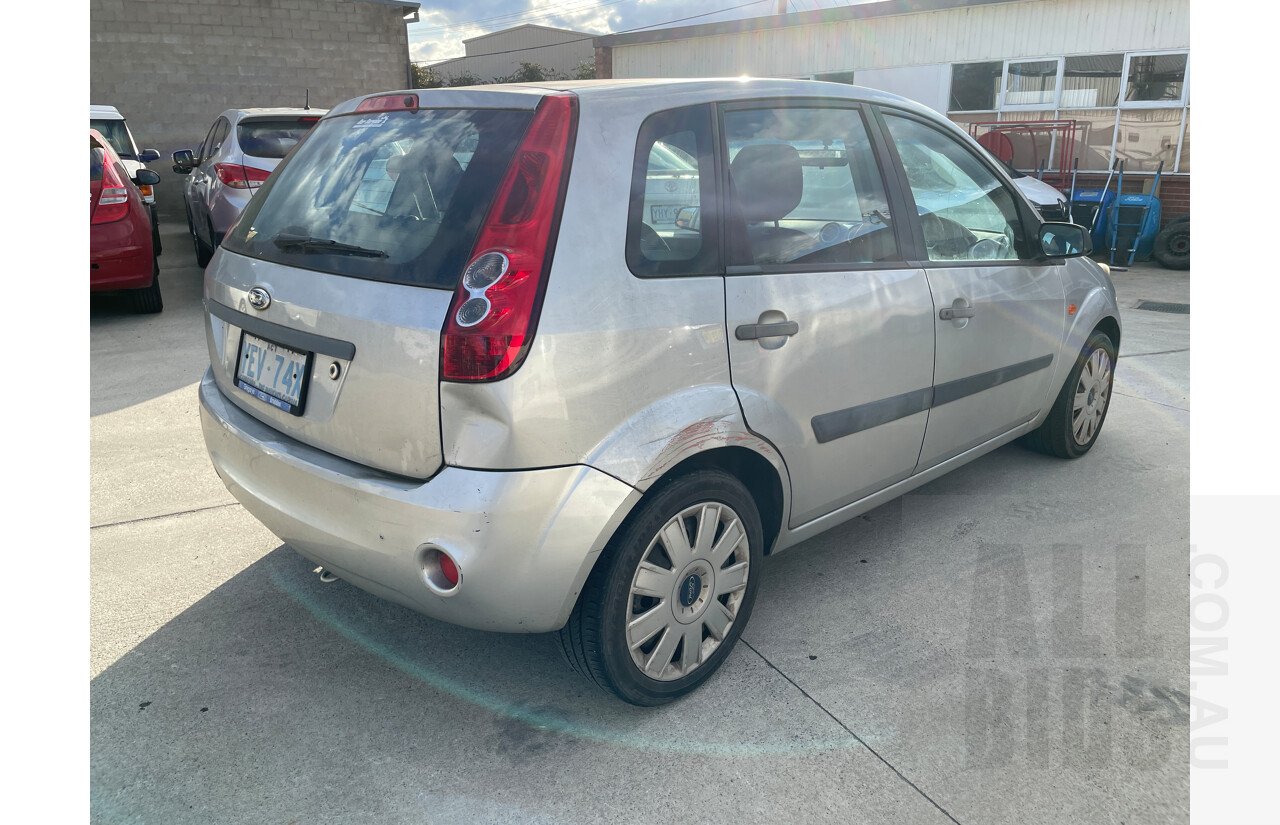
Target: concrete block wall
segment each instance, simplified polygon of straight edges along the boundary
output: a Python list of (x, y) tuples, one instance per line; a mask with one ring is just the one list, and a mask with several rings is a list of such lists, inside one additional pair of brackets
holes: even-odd
[(163, 160), (150, 166), (163, 176), (156, 196), (162, 215), (182, 219), (181, 178), (170, 170), (169, 154), (176, 149), (197, 147), (218, 115), (227, 108), (302, 106), (308, 89), (312, 107), (327, 108), (359, 94), (409, 88), (407, 33), (403, 6), (356, 0), (90, 0), (91, 50), (90, 103), (115, 105), (125, 116), (140, 148), (158, 148)]

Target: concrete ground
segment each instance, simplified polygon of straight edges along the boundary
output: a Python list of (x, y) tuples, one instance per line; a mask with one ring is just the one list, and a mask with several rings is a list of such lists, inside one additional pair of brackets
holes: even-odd
[(1139, 299), (1189, 302), (1189, 275), (1146, 266), (1116, 275), (1125, 324), (1113, 406), (1091, 455), (1074, 462), (1053, 460), (1012, 444), (867, 515), (766, 561), (759, 599), (742, 643), (717, 675), (687, 699), (659, 709), (636, 709), (600, 693), (561, 662), (554, 637), (487, 634), (435, 622), (340, 583), (327, 584), (233, 501), (207, 462), (198, 424), (196, 385), (207, 360), (201, 322), (201, 280), (181, 221), (169, 216), (161, 265), (166, 309), (160, 316), (132, 316), (122, 300), (94, 298), (91, 321), (91, 821), (103, 823), (541, 823), (638, 822), (1149, 823), (1188, 821), (1187, 577), (1189, 460), (1189, 317), (1136, 310)]

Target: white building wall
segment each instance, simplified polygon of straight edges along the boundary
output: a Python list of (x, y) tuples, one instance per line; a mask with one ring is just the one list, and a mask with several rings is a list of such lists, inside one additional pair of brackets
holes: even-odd
[[(773, 76), (806, 76), (813, 73), (905, 67), (1000, 59), (1180, 48), (1190, 47), (1190, 12), (1187, 0), (1025, 0), (1016, 2), (926, 12), (653, 43), (619, 45), (612, 48), (613, 73), (616, 78), (658, 77)], [(863, 86), (861, 74), (854, 81)]]

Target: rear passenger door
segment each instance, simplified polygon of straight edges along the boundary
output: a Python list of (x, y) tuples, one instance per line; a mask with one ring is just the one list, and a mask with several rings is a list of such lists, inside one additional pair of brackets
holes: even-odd
[(891, 146), (913, 205), (901, 221), (915, 232), (916, 255), (922, 258), (938, 313), (932, 321), (936, 331), (935, 383), (928, 428), (920, 458), (921, 471), (1030, 421), (1051, 398), (1050, 383), (1066, 317), (1061, 267), (1034, 254), (1035, 219), (1018, 208), (1020, 202), (982, 156), (963, 139), (910, 114), (881, 109)]
[(923, 268), (907, 262), (899, 216), (906, 209), (901, 193), (887, 187), (876, 155), (884, 155), (883, 139), (857, 104), (750, 101), (721, 105), (719, 121), (726, 261), (726, 310), (732, 380), (750, 428), (772, 441), (787, 463), (792, 485), (791, 527), (796, 527), (908, 477), (915, 469), (925, 432), (933, 373), (935, 309)]

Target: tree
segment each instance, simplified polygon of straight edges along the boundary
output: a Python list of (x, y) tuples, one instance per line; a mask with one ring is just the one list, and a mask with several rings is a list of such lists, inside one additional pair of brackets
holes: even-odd
[(412, 65), (414, 88), (438, 88), (444, 85), (444, 81), (438, 76), (432, 68), (415, 64)]
[(444, 79), (443, 86), (465, 86), (478, 85), (484, 82), (477, 77), (465, 71), (462, 74)]
[(576, 67), (573, 72), (573, 78), (579, 80), (587, 80), (596, 79), (596, 66), (594, 58), (582, 60)]
[(520, 65), (520, 69), (504, 80), (508, 82), (542, 82), (554, 79), (551, 72), (541, 65), (532, 62), (522, 61)]

